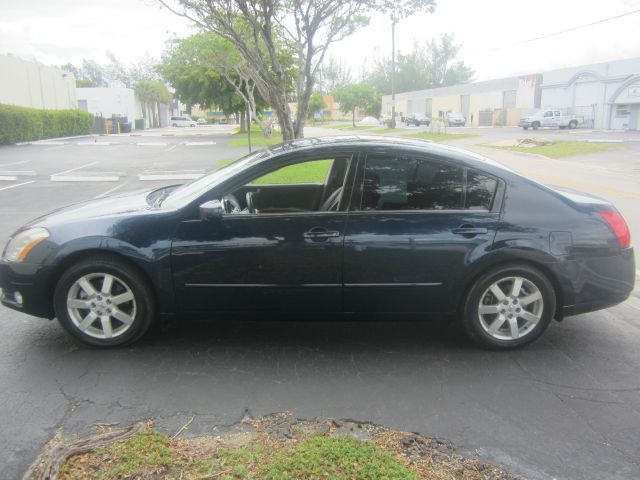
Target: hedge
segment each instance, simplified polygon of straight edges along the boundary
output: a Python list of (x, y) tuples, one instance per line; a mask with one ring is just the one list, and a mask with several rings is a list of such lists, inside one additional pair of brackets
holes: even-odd
[(0, 104), (0, 145), (4, 145), (49, 138), (79, 135), (90, 133), (95, 119), (92, 114), (78, 110), (45, 110)]

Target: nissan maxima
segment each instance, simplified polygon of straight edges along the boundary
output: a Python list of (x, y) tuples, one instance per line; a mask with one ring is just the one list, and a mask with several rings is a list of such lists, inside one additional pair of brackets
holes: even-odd
[(460, 321), (468, 335), (480, 346), (497, 349), (520, 347), (537, 339), (554, 319), (605, 308), (625, 300), (633, 289), (635, 277), (634, 255), (627, 226), (619, 212), (608, 202), (588, 194), (539, 184), (479, 155), (424, 141), (378, 137), (342, 137), (298, 140), (256, 152), (185, 185), (109, 197), (64, 208), (30, 222), (14, 233), (4, 250), (0, 268), (1, 304), (34, 316), (57, 320), (76, 340), (95, 347), (113, 347), (137, 341), (154, 322), (200, 317), (220, 320), (236, 314), (295, 313), (298, 319), (317, 314), (322, 318), (378, 317), (427, 319), (436, 316)]

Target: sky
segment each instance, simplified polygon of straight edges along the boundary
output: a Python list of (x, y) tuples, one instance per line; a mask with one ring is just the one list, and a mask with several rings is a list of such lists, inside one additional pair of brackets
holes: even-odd
[[(434, 14), (421, 13), (400, 22), (396, 28), (396, 46), (399, 51), (409, 51), (414, 43), (436, 38), (445, 33), (452, 33), (462, 46), (459, 58), (475, 71), (474, 80), (481, 80), (640, 56), (640, 12), (621, 18), (560, 35), (519, 45), (513, 44), (640, 9), (640, 0), (529, 0), (438, 0)], [(84, 58), (106, 63), (105, 51), (109, 50), (126, 65), (146, 55), (159, 58), (168, 39), (173, 36), (187, 36), (196, 31), (187, 21), (160, 7), (157, 0), (0, 0), (0, 54), (8, 53), (49, 65), (80, 64)], [(391, 30), (389, 18), (379, 14), (373, 16), (369, 25), (347, 39), (333, 46), (329, 54), (348, 63), (354, 76), (360, 72), (364, 63), (378, 52), (384, 56), (391, 53)]]

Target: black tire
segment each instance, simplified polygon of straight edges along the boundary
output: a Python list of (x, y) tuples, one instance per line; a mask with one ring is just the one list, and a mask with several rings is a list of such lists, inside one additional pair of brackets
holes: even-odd
[(526, 131), (527, 129), (528, 131), (528, 128), (530, 127), (526, 126), (521, 127)]
[[(57, 283), (54, 293), (54, 309), (59, 322), (64, 329), (77, 341), (85, 345), (102, 348), (117, 347), (133, 343), (142, 337), (150, 327), (155, 317), (155, 301), (152, 287), (146, 277), (133, 267), (124, 261), (109, 255), (96, 255), (86, 258), (68, 268), (61, 276)], [(133, 302), (127, 305), (133, 305), (132, 322), (122, 333), (110, 338), (98, 338), (84, 332), (74, 322), (67, 306), (67, 298), (77, 281), (83, 277), (92, 274), (98, 275), (107, 274), (114, 277), (116, 286), (127, 286), (133, 295)], [(120, 323), (112, 318), (109, 324)]]
[[(556, 307), (556, 295), (552, 284), (545, 274), (533, 267), (525, 264), (511, 264), (498, 267), (490, 270), (480, 276), (469, 289), (461, 309), (462, 317), (462, 323), (467, 334), (476, 344), (484, 348), (495, 350), (504, 350), (516, 348), (529, 344), (539, 338), (548, 326), (555, 315)], [(479, 313), (480, 303), (484, 301), (483, 297), (491, 286), (500, 281), (510, 277), (519, 277), (525, 279), (536, 287), (540, 293), (542, 298), (540, 317), (537, 324), (522, 336), (516, 339), (502, 339), (496, 338), (489, 333), (482, 324)]]
[(533, 122), (532, 126), (533, 130), (538, 130), (539, 126), (540, 128), (540, 123), (538, 122)]
[(577, 121), (573, 120), (571, 121), (570, 121), (569, 125), (569, 129), (576, 129), (577, 127)]

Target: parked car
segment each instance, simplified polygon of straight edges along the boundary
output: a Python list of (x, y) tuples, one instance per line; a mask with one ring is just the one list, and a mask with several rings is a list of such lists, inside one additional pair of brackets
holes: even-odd
[(446, 119), (447, 123), (451, 126), (465, 126), (466, 122), (466, 118), (465, 117), (462, 113), (454, 112), (448, 112), (446, 115)]
[(413, 125), (417, 126), (424, 125), (429, 126), (431, 122), (431, 117), (424, 114), (410, 114), (405, 117), (405, 124), (408, 126)]
[(206, 125), (207, 122), (206, 121), (204, 118), (199, 118), (196, 123), (199, 125)]
[(171, 126), (176, 127), (194, 127), (196, 126), (196, 122), (188, 116), (175, 116), (171, 117), (170, 122)]
[(548, 127), (564, 129), (566, 128), (573, 129), (581, 126), (582, 122), (580, 118), (574, 115), (565, 114), (559, 109), (546, 109), (542, 110), (539, 110), (529, 115), (522, 117), (519, 122), (519, 126), (526, 130), (530, 127), (535, 130), (542, 127)]
[[(56, 318), (74, 338), (91, 346), (110, 347), (135, 342), (157, 319), (197, 317), (219, 318), (226, 314), (322, 314), (323, 318), (346, 312), (369, 318), (382, 316), (426, 318), (434, 314), (460, 320), (469, 336), (483, 347), (504, 349), (526, 345), (540, 336), (552, 320), (608, 307), (625, 300), (633, 289), (636, 273), (628, 226), (611, 203), (585, 193), (544, 186), (483, 157), (451, 147), (417, 140), (355, 136), (297, 140), (258, 151), (183, 186), (171, 186), (94, 200), (54, 212), (30, 222), (13, 234), (0, 260), (1, 303), (7, 307), (39, 317)], [(291, 175), (264, 175), (304, 165), (303, 170), (320, 172), (316, 182), (301, 183)], [(292, 178), (290, 183), (268, 182), (271, 178)]]

